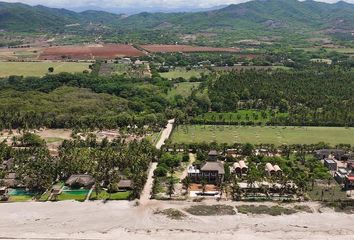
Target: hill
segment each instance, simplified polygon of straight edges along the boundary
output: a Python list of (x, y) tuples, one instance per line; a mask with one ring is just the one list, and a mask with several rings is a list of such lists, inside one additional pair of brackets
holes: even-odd
[(156, 38), (156, 33), (163, 32), (164, 38), (170, 41), (176, 41), (176, 37), (185, 34), (206, 33), (216, 33), (226, 42), (230, 42), (230, 37), (241, 38), (253, 38), (259, 36), (284, 36), (284, 32), (289, 37), (298, 38), (305, 34), (311, 34), (320, 32), (333, 34), (337, 32), (342, 33), (349, 33), (354, 32), (354, 4), (339, 2), (335, 4), (322, 3), (311, 0), (304, 1), (292, 0), (257, 0), (244, 3), (230, 5), (221, 9), (201, 12), (177, 13), (149, 13), (145, 12), (129, 16), (120, 15), (99, 11), (87, 11), (79, 13), (63, 9), (56, 9), (40, 6), (32, 7), (24, 4), (12, 3), (0, 3), (0, 28), (9, 31), (49, 31), (54, 32), (69, 31), (67, 25), (78, 25), (80, 30), (87, 31), (89, 26), (98, 25), (104, 29), (103, 33), (112, 37), (118, 33), (126, 40), (134, 40), (150, 41)]

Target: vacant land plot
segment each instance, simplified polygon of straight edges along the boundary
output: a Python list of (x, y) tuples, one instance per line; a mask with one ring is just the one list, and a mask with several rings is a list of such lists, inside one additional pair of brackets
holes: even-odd
[(40, 55), (40, 59), (45, 60), (50, 60), (71, 59), (85, 59), (85, 60), (101, 58), (102, 59), (112, 59), (117, 57), (134, 56), (140, 56), (144, 55), (144, 53), (130, 45), (114, 44), (108, 44), (104, 45), (94, 45), (72, 46), (68, 46), (52, 47), (44, 49), (42, 54)]
[(200, 78), (202, 73), (207, 74), (210, 72), (208, 70), (204, 70), (198, 69), (187, 70), (184, 68), (177, 68), (177, 69), (169, 71), (170, 72), (161, 73), (159, 74), (163, 77), (169, 79), (183, 78), (188, 80), (193, 77), (195, 77)]
[(168, 93), (168, 97), (171, 99), (173, 99), (175, 96), (179, 95), (183, 97), (187, 97), (191, 95), (192, 90), (197, 88), (198, 87), (200, 83), (198, 82), (182, 82), (184, 83), (179, 83), (174, 86)]
[(333, 145), (342, 143), (354, 145), (354, 128), (326, 127), (250, 127), (228, 126), (224, 125), (220, 126), (204, 125), (184, 125), (176, 127), (172, 135), (172, 143), (187, 143), (210, 142), (215, 141), (221, 143), (248, 143), (258, 144), (265, 143), (278, 145), (285, 144), (313, 144), (323, 142)]
[(81, 73), (85, 70), (89, 70), (89, 63), (64, 62), (50, 62), (46, 61), (44, 62), (0, 62), (0, 77), (5, 77), (13, 75), (26, 76), (36, 76), (38, 77), (43, 76), (48, 73), (48, 68), (53, 67), (55, 71), (52, 73), (68, 72), (72, 73), (81, 72)]
[(145, 45), (139, 46), (149, 52), (154, 53), (160, 52), (160, 53), (181, 52), (233, 52), (237, 53), (241, 50), (237, 48), (225, 48), (205, 47), (198, 46), (182, 45), (163, 45), (156, 44), (152, 45)]

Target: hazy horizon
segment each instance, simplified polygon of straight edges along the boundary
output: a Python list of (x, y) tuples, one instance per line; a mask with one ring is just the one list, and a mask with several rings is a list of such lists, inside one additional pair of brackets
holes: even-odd
[[(18, 2), (31, 5), (41, 5), (49, 7), (63, 8), (76, 11), (95, 10), (101, 10), (116, 13), (135, 13), (144, 11), (147, 12), (155, 12), (159, 11), (163, 12), (184, 11), (199, 11), (222, 7), (231, 4), (237, 4), (250, 1), (252, 0), (207, 0), (203, 1), (193, 0), (126, 0), (78, 0), (74, 2), (70, 0), (2, 0), (5, 2), (13, 3)], [(329, 3), (335, 3), (340, 1), (338, 0), (317, 0), (317, 1)], [(346, 0), (343, 2), (354, 3), (354, 0)]]

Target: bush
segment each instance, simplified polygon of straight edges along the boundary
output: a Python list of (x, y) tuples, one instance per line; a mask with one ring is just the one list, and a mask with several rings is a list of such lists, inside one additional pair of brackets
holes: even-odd
[(154, 170), (154, 176), (159, 177), (166, 177), (168, 172), (169, 171), (165, 168), (160, 166), (158, 167)]
[(186, 154), (184, 155), (183, 156), (182, 161), (185, 162), (189, 162), (189, 156), (190, 155)]

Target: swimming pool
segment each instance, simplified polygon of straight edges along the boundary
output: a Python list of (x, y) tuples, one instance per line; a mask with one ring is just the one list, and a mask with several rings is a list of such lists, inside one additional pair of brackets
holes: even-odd
[(28, 196), (32, 196), (36, 195), (36, 193), (27, 191), (25, 188), (17, 188), (15, 189), (9, 189), (9, 193), (8, 191), (9, 196), (24, 196), (22, 195)]
[(83, 188), (77, 189), (73, 189), (69, 187), (65, 186), (64, 187), (62, 191), (63, 193), (77, 195), (86, 195), (88, 194), (90, 190)]

